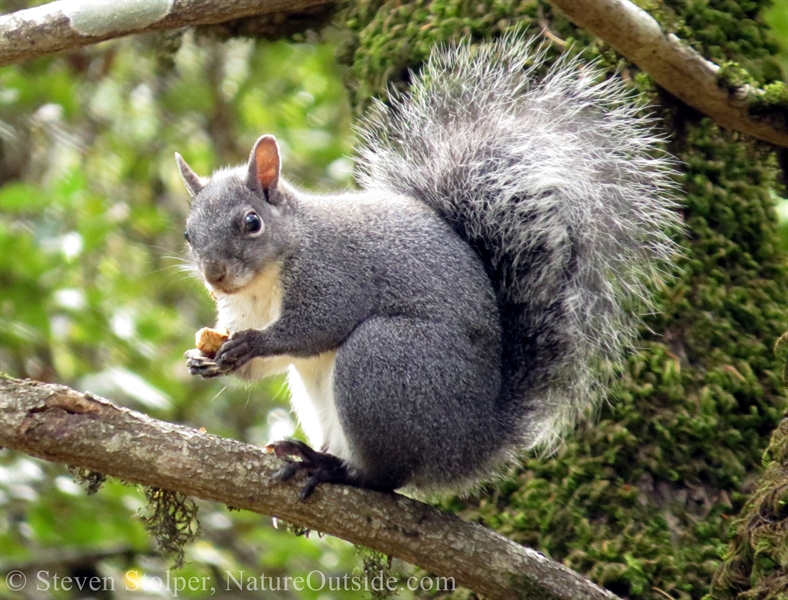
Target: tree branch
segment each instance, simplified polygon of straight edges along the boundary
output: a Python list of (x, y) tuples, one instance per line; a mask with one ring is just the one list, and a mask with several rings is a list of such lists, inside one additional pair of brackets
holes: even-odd
[[(0, 17), (0, 66), (23, 61), (136, 33), (226, 22), (255, 15), (295, 15), (335, 4), (335, 0), (127, 0), (109, 4), (103, 0), (70, 0), (51, 3)], [(784, 118), (753, 118), (749, 111), (752, 101), (763, 93), (748, 86), (729, 87), (720, 84), (719, 68), (672, 34), (665, 34), (650, 15), (627, 0), (550, 0), (575, 23), (600, 37), (651, 76), (661, 86), (687, 104), (707, 115), (723, 126), (780, 146), (788, 147), (788, 133)]]
[(655, 19), (628, 0), (550, 0), (552, 4), (561, 9), (574, 23), (601, 38), (652, 77), (658, 84), (688, 105), (705, 114), (723, 126), (780, 146), (788, 147), (788, 133), (784, 119), (772, 124), (767, 119), (755, 120), (749, 114), (750, 103), (761, 92), (745, 85), (732, 90), (722, 87), (719, 80), (720, 67), (709, 61), (673, 34), (665, 34)]
[(494, 532), (400, 495), (375, 492), (337, 485), (320, 485), (308, 501), (298, 502), (298, 492), (304, 481), (299, 477), (285, 484), (272, 482), (271, 475), (282, 466), (282, 461), (253, 446), (186, 427), (155, 420), (89, 394), (82, 394), (63, 386), (7, 378), (0, 380), (0, 445), (50, 461), (102, 472), (130, 482), (166, 489), (277, 517), (305, 527), (330, 534), (404, 560), (441, 576), (447, 576), (485, 596), (498, 599), (537, 598), (544, 600), (612, 600), (617, 597), (561, 565)]
[(216, 24), (251, 16), (271, 14), (292, 15), (308, 12), (316, 7), (334, 4), (335, 0), (127, 0), (111, 2), (104, 0), (63, 0), (0, 16), (0, 66), (16, 63), (67, 50), (72, 50), (107, 40), (144, 32), (172, 29), (188, 26)]

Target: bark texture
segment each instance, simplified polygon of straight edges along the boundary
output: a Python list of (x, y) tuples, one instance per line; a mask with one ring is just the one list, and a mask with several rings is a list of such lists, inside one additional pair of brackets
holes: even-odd
[(297, 500), (301, 478), (285, 484), (271, 481), (271, 476), (283, 463), (256, 447), (182, 426), (162, 422), (117, 406), (92, 394), (82, 394), (67, 387), (8, 378), (0, 381), (0, 445), (47, 460), (101, 472), (135, 483), (170, 490), (273, 516), (359, 544), (402, 559), (441, 576), (454, 577), (457, 582), (485, 596), (498, 599), (537, 598), (548, 600), (610, 600), (617, 597), (559, 564), (492, 531), (403, 496), (375, 492), (336, 485), (321, 485), (306, 503)]
[[(335, 6), (335, 0), (235, 0), (228, 2), (217, 0), (143, 0), (115, 5), (97, 0), (82, 0), (78, 2), (59, 1), (0, 17), (0, 66), (19, 62), (132, 34), (198, 25), (216, 24), (259, 15), (277, 15), (276, 20), (250, 26), (242, 25), (227, 28), (227, 33), (276, 37), (277, 23), (283, 37), (292, 32), (292, 28), (284, 22), (296, 15), (296, 21), (303, 21), (304, 13)], [(748, 85), (721, 85), (720, 68), (673, 35), (665, 32), (654, 18), (628, 0), (551, 0), (552, 4), (564, 11), (574, 23), (601, 37), (623, 55), (653, 77), (656, 82), (687, 104), (707, 115), (723, 126), (780, 146), (788, 147), (788, 110), (783, 100), (773, 107), (764, 108), (764, 92)], [(761, 116), (754, 118), (750, 112), (753, 102), (759, 103)]]
[[(722, 126), (780, 146), (788, 147), (788, 120), (785, 115), (757, 120), (752, 118), (749, 112), (751, 104), (762, 92), (748, 85), (726, 86), (722, 84), (720, 68), (673, 34), (667, 34), (656, 20), (645, 11), (627, 0), (550, 0), (552, 4), (560, 8), (576, 24), (603, 39), (630, 61), (647, 73), (661, 86), (688, 105), (709, 116)], [(788, 107), (782, 107), (783, 114)]]
[[(283, 23), (289, 15), (302, 15), (320, 7), (334, 4), (334, 0), (140, 0), (133, 6), (128, 2), (115, 4), (101, 0), (82, 0), (81, 2), (65, 1), (54, 2), (0, 17), (0, 66), (20, 62), (63, 51), (76, 49), (107, 40), (145, 32), (175, 29), (187, 26), (216, 24), (259, 15), (278, 15)], [(267, 36), (273, 34), (268, 27)]]

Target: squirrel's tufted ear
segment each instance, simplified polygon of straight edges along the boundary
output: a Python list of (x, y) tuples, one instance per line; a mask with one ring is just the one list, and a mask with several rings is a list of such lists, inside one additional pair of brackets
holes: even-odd
[(251, 152), (248, 165), (247, 186), (254, 190), (260, 190), (264, 192), (267, 200), (275, 203), (274, 195), (270, 193), (275, 190), (278, 183), (280, 171), (280, 158), (278, 146), (275, 137), (271, 135), (264, 135), (257, 140)]
[(175, 155), (176, 162), (178, 166), (180, 174), (191, 197), (193, 198), (208, 184), (208, 179), (200, 177), (194, 173), (190, 167), (186, 163), (180, 154), (176, 152)]

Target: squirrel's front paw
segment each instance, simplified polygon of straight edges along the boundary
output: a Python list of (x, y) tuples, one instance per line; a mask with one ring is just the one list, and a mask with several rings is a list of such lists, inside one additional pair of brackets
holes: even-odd
[(218, 351), (215, 358), (215, 362), (219, 370), (223, 372), (231, 372), (238, 369), (253, 359), (261, 355), (259, 349), (260, 344), (258, 342), (260, 332), (256, 330), (247, 330), (235, 333), (225, 342)]
[(206, 356), (203, 352), (198, 349), (191, 349), (184, 354), (187, 360), (187, 367), (191, 375), (198, 375), (204, 378), (214, 378), (226, 373), (218, 367), (215, 359)]

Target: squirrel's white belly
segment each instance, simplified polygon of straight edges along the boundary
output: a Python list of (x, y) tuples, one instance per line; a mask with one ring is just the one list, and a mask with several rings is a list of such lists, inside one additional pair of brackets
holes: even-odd
[[(253, 359), (233, 374), (245, 380), (254, 380), (288, 371), (288, 382), (291, 394), (291, 403), (301, 426), (314, 449), (328, 452), (345, 460), (351, 459), (349, 445), (341, 425), (334, 401), (334, 370), (336, 351), (330, 351), (314, 357), (300, 358), (285, 355)], [(251, 329), (264, 329), (276, 321), (281, 313), (282, 296), (279, 265), (272, 265), (257, 277), (250, 285), (233, 295), (217, 293), (218, 327), (224, 327), (231, 333)]]
[(350, 448), (339, 418), (334, 399), (334, 378), (336, 351), (330, 351), (315, 357), (293, 359), (288, 375), (288, 382), (291, 394), (291, 402), (301, 426), (308, 438), (313, 448), (330, 453), (352, 463)]

